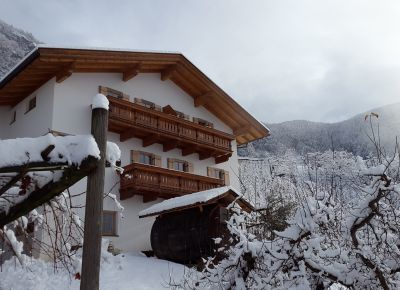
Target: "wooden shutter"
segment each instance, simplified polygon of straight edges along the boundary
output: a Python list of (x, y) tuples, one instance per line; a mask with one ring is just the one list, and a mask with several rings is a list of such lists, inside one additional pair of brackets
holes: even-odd
[(214, 178), (216, 177), (215, 173), (215, 169), (211, 167), (207, 167), (207, 175), (208, 177), (212, 177)]
[(100, 93), (106, 96), (109, 96), (125, 100), (129, 101), (130, 97), (129, 95), (117, 90), (114, 90), (114, 89), (102, 86), (99, 86), (99, 93)]
[(173, 169), (173, 165), (174, 159), (170, 158), (168, 158), (167, 161), (167, 166), (169, 169)]
[(154, 165), (158, 167), (162, 167), (162, 165), (161, 156), (157, 155), (154, 155)]
[(226, 171), (225, 169), (224, 174), (224, 184), (226, 185), (230, 185), (230, 182), (229, 171)]
[(99, 93), (103, 94), (103, 95), (107, 96), (108, 92), (107, 88), (103, 86), (99, 86)]
[(132, 150), (131, 151), (131, 163), (139, 163), (140, 159), (140, 151)]
[(187, 168), (189, 173), (193, 173), (194, 170), (193, 163), (187, 162)]

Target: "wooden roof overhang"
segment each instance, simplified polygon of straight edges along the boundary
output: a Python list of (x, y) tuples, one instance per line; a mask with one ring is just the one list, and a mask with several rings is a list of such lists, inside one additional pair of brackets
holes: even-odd
[(166, 210), (162, 210), (147, 214), (139, 215), (139, 218), (143, 218), (147, 217), (163, 215), (177, 212), (182, 211), (193, 208), (200, 208), (207, 205), (216, 204), (225, 207), (229, 206), (231, 203), (236, 202), (245, 212), (249, 213), (255, 210), (252, 204), (250, 203), (242, 197), (239, 196), (235, 191), (231, 190), (227, 190), (224, 194), (213, 198), (207, 201), (194, 203), (189, 205), (173, 207)]
[(171, 80), (194, 99), (194, 106), (203, 106), (232, 129), (239, 145), (270, 135), (268, 129), (253, 117), (185, 57), (179, 53), (151, 52), (125, 51), (93, 49), (38, 47), (32, 52), (0, 81), (0, 106), (14, 106), (55, 76), (57, 82), (60, 83), (74, 73), (121, 73), (123, 81), (128, 81), (139, 73), (161, 73), (161, 80)]

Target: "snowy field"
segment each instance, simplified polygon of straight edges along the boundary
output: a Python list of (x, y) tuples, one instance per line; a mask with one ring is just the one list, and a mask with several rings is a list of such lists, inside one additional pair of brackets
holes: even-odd
[[(185, 266), (154, 258), (148, 258), (139, 253), (128, 253), (113, 257), (112, 256), (102, 262), (100, 280), (100, 289), (105, 290), (126, 290), (136, 289), (140, 290), (155, 289), (164, 289), (168, 288), (169, 281), (179, 281), (185, 272)], [(3, 290), (62, 290), (60, 289), (72, 290), (79, 289), (79, 281), (65, 271), (59, 271), (55, 273), (52, 264), (33, 259), (29, 259), (24, 269), (14, 260), (7, 261), (2, 267), (0, 273), (0, 289)]]

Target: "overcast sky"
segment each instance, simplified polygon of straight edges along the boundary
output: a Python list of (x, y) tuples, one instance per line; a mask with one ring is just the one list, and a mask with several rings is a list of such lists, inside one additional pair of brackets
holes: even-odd
[(0, 18), (17, 27), (32, 32), (36, 38), (47, 44), (179, 51), (187, 57), (245, 108), (259, 119), (268, 122), (277, 122), (296, 119), (331, 122), (342, 120), (364, 111), (387, 104), (400, 102), (400, 1), (334, 0), (300, 0), (250, 1), (216, 0), (204, 1), (176, 0), (142, 1), (98, 0), (94, 1), (76, 0), (0, 0)]

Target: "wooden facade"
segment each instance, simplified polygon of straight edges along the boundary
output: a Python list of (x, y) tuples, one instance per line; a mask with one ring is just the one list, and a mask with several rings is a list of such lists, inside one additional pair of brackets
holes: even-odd
[[(217, 204), (211, 204), (203, 207), (201, 212), (198, 208), (192, 208), (181, 211), (158, 216), (155, 221), (151, 231), (151, 243), (155, 256), (159, 258), (179, 263), (188, 264), (198, 263), (202, 258), (216, 255), (218, 248), (227, 243), (230, 236), (226, 225), (227, 213), (225, 208), (221, 207)], [(222, 238), (221, 243), (217, 244), (214, 241), (215, 238)]]
[(134, 195), (142, 195), (144, 203), (157, 199), (158, 197), (165, 198), (169, 198), (205, 190), (219, 187), (224, 185), (224, 180), (169, 169), (155, 166), (137, 163), (133, 163), (124, 167), (124, 172), (121, 176), (120, 191), (120, 199), (123, 200), (133, 196)]
[[(228, 187), (222, 188), (219, 194), (207, 200), (202, 195), (206, 192), (199, 192), (194, 194), (195, 197), (191, 204), (182, 200), (186, 197), (176, 197), (172, 202), (166, 201), (155, 205), (146, 210), (139, 216), (142, 218), (152, 216), (157, 216), (156, 220), (151, 231), (151, 244), (155, 255), (159, 258), (186, 264), (191, 264), (201, 262), (201, 258), (213, 256), (219, 259), (219, 254), (218, 249), (231, 243), (231, 236), (226, 224), (229, 217), (229, 211), (227, 208), (232, 202), (236, 202), (244, 211), (249, 212), (254, 210), (253, 206), (240, 196), (240, 194)], [(219, 238), (219, 242), (216, 242), (215, 238)]]

